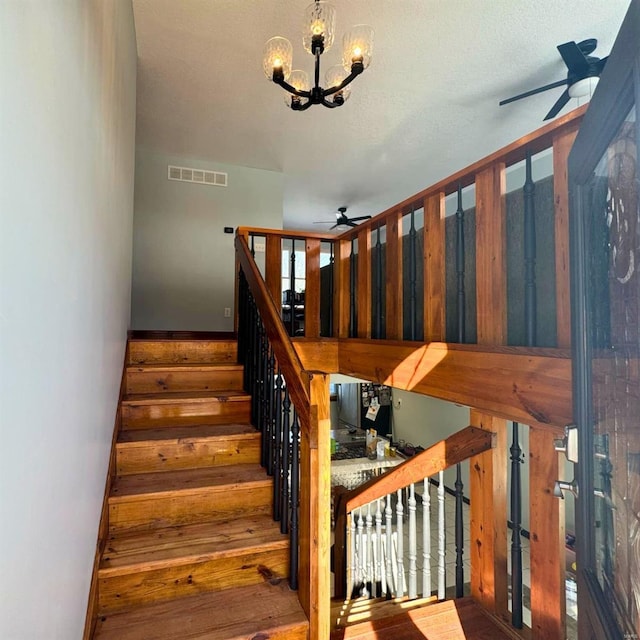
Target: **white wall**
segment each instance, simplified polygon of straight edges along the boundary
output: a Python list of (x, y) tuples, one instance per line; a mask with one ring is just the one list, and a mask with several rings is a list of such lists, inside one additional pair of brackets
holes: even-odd
[[(136, 168), (132, 312), (132, 326), (136, 329), (199, 330), (229, 331), (233, 329), (233, 318), (224, 318), (224, 308), (234, 308), (234, 235), (223, 234), (223, 227), (251, 226), (282, 229), (283, 174), (279, 173), (154, 153), (139, 147), (136, 154)], [(168, 164), (228, 172), (228, 187), (219, 187), (167, 180)]]
[(0, 4), (0, 431), (0, 636), (5, 640), (75, 640), (82, 634), (116, 408), (130, 308), (135, 121), (136, 47), (131, 0), (4, 0)]

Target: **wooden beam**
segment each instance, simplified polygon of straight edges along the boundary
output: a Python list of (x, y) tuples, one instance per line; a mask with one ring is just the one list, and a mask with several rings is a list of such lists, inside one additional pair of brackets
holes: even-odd
[(470, 459), (470, 515), (471, 596), (490, 612), (505, 617), (508, 613), (507, 570), (507, 515), (506, 511), (507, 491), (507, 452), (506, 421), (472, 410), (470, 420), (473, 425), (496, 434), (496, 447)]
[(349, 335), (350, 309), (350, 260), (351, 244), (350, 240), (341, 240), (335, 244), (336, 248), (334, 262), (334, 269), (335, 273), (334, 284), (334, 336), (346, 339)]
[(477, 319), (477, 344), (503, 345), (507, 340), (507, 311), (506, 246), (505, 169), (505, 163), (497, 163), (480, 172), (476, 177), (476, 297)]
[(402, 267), (403, 261), (402, 232), (402, 212), (398, 210), (388, 216), (386, 220), (386, 256), (385, 260), (386, 280), (386, 338), (392, 340), (402, 340), (403, 336), (403, 271)]
[(554, 484), (557, 479), (563, 477), (560, 455), (554, 449), (554, 434), (532, 425), (529, 430), (530, 470), (530, 545), (532, 637), (548, 640), (563, 640), (565, 636), (565, 532), (564, 501), (553, 495)]
[(424, 240), (423, 244), (424, 264), (424, 342), (441, 341), (445, 340), (445, 311), (446, 289), (445, 276), (446, 272), (445, 259), (445, 192), (439, 192), (425, 198), (424, 203)]
[(331, 475), (330, 452), (330, 417), (329, 376), (314, 372), (310, 375), (309, 392), (311, 403), (311, 427), (308, 434), (301, 434), (300, 467), (300, 534), (299, 599), (310, 623), (309, 638), (330, 638), (330, 552), (331, 542), (330, 495)]
[(471, 426), (457, 432), (386, 472), (383, 476), (374, 478), (364, 483), (349, 493), (343, 501), (348, 512), (385, 496), (411, 484), (419, 482), (467, 459), (474, 454), (478, 454), (491, 448), (494, 442), (493, 435), (488, 431)]
[(372, 315), (371, 294), (371, 229), (365, 228), (358, 232), (358, 278), (357, 293), (358, 297), (357, 302), (357, 334), (358, 338), (371, 338)]
[(568, 157), (577, 134), (577, 128), (558, 133), (553, 139), (553, 149), (555, 222), (554, 226), (555, 238), (556, 309), (556, 322), (557, 346), (563, 348), (571, 348), (571, 315), (570, 292), (569, 237), (569, 195), (568, 172)]
[(338, 373), (338, 340), (330, 338), (295, 338), (291, 341), (302, 363), (303, 368), (307, 371), (321, 371), (329, 374), (334, 373)]
[[(265, 281), (267, 289), (281, 315), (282, 293), (282, 245), (280, 236), (266, 236), (265, 269)], [(292, 282), (291, 289), (294, 288)]]
[(515, 347), (491, 347), (442, 343), (429, 344), (385, 341), (341, 340), (339, 344), (339, 372), (345, 374), (473, 407), (486, 413), (527, 424), (534, 422), (548, 425), (557, 430), (572, 421), (571, 378), (571, 353), (565, 350)]
[(320, 261), (321, 241), (318, 239), (306, 239), (306, 246), (305, 267), (306, 271), (305, 276), (306, 280), (305, 291), (305, 337), (316, 338), (320, 337)]

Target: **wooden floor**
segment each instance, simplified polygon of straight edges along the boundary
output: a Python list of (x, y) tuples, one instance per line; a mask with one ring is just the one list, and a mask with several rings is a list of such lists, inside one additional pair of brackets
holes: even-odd
[(482, 608), (469, 598), (455, 600), (445, 601), (408, 611), (394, 616), (381, 619), (366, 620), (354, 625), (334, 630), (330, 640), (511, 640), (512, 636), (507, 634)]

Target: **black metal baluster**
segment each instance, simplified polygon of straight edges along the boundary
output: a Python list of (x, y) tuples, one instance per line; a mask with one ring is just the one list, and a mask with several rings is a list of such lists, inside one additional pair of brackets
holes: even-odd
[(464, 540), (463, 517), (463, 485), (461, 477), (461, 465), (459, 462), (456, 467), (455, 496), (455, 537), (456, 557), (455, 582), (456, 598), (461, 598), (464, 594), (464, 579), (463, 562)]
[(522, 571), (521, 522), (521, 478), (522, 450), (519, 443), (518, 423), (513, 422), (512, 443), (510, 450), (511, 468), (511, 515), (512, 527), (511, 560), (512, 602), (512, 625), (519, 629), (523, 627), (523, 604)]
[(290, 500), (291, 504), (290, 533), (290, 585), (293, 590), (298, 589), (298, 520), (299, 516), (298, 512), (299, 498), (299, 442), (300, 430), (298, 417), (294, 407), (292, 435), (291, 483), (291, 496)]
[(283, 457), (282, 410), (282, 375), (280, 367), (278, 365), (275, 381), (275, 397), (274, 408), (275, 428), (274, 451), (274, 474), (273, 497), (273, 517), (275, 521), (281, 521), (281, 501)]
[(255, 259), (255, 236), (256, 235), (252, 234), (250, 236), (251, 241), (250, 244), (250, 249), (252, 257)]
[(267, 389), (265, 406), (267, 414), (267, 423), (266, 428), (268, 441), (267, 448), (267, 471), (268, 475), (273, 475), (275, 463), (275, 369), (275, 356), (273, 350), (269, 344), (269, 352), (268, 367), (266, 379), (266, 385)]
[(416, 340), (416, 330), (417, 320), (416, 315), (417, 311), (416, 306), (417, 267), (416, 262), (416, 243), (415, 212), (412, 207), (410, 218), (409, 245), (409, 267), (410, 289), (410, 340)]
[(262, 322), (260, 322), (260, 355), (258, 375), (259, 376), (258, 385), (258, 407), (257, 411), (258, 417), (259, 430), (262, 436), (261, 442), (262, 446), (261, 464), (263, 468), (266, 468), (268, 463), (268, 439), (266, 436), (266, 413), (265, 409), (266, 401), (266, 381), (268, 362), (268, 344)]
[(290, 274), (290, 326), (289, 331), (291, 336), (295, 336), (295, 288), (296, 268), (295, 239), (291, 238)]
[(525, 274), (525, 316), (526, 342), (527, 346), (535, 346), (537, 341), (536, 332), (537, 296), (536, 289), (536, 275), (535, 271), (536, 253), (535, 207), (534, 203), (535, 185), (532, 179), (532, 164), (531, 151), (527, 150), (525, 165), (526, 169), (526, 177), (523, 189), (524, 197), (524, 252)]
[(334, 244), (335, 243), (331, 242), (330, 247), (330, 285), (329, 308), (329, 336), (333, 338), (333, 320), (334, 298), (334, 271), (335, 263), (334, 248)]
[(462, 206), (462, 187), (459, 183), (457, 194), (456, 227), (456, 264), (457, 286), (457, 339), (459, 343), (464, 343), (466, 330), (465, 323), (466, 310), (465, 289), (465, 254), (464, 231), (464, 210)]
[(383, 284), (382, 275), (382, 246), (380, 238), (380, 227), (378, 227), (376, 233), (376, 263), (375, 267), (376, 275), (375, 320), (375, 337), (379, 339), (382, 338), (382, 288)]
[(260, 338), (258, 314), (255, 301), (252, 296), (251, 305), (251, 315), (252, 333), (251, 346), (252, 352), (249, 383), (251, 390), (251, 421), (255, 428), (259, 431), (258, 409), (259, 405), (258, 400), (259, 389), (258, 380), (258, 375), (260, 352)]
[(357, 256), (355, 252), (355, 239), (352, 238), (351, 243), (350, 266), (350, 317), (349, 336), (353, 338), (357, 336), (357, 316), (356, 297), (357, 293), (356, 289), (357, 285)]
[(291, 452), (292, 440), (290, 420), (290, 415), (291, 403), (288, 389), (285, 385), (282, 404), (283, 440), (282, 454), (283, 452), (282, 471), (283, 483), (281, 495), (281, 533), (286, 534), (289, 530), (289, 508), (290, 480), (289, 473), (291, 466)]

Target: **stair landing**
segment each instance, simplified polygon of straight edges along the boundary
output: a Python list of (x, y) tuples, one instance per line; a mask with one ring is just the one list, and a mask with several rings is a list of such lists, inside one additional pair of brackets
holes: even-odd
[(504, 640), (511, 640), (512, 636), (507, 634), (500, 625), (469, 597), (455, 600), (444, 601), (408, 611), (391, 617), (367, 620), (348, 627), (334, 630), (331, 635), (331, 640)]

